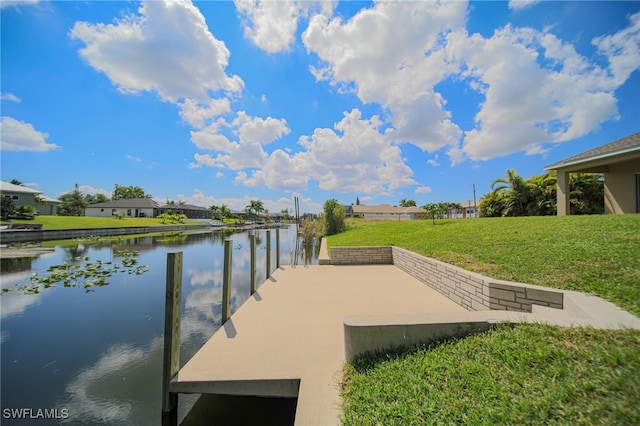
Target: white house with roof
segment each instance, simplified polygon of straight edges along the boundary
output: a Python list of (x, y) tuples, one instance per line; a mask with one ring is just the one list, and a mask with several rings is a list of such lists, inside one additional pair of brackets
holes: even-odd
[(353, 216), (365, 219), (399, 220), (413, 220), (422, 218), (427, 213), (424, 209), (415, 206), (407, 207), (402, 207), (392, 206), (385, 204), (379, 205), (352, 205)]
[(85, 208), (85, 216), (98, 217), (112, 217), (115, 215), (122, 215), (125, 217), (155, 217), (159, 208), (159, 204), (153, 200), (148, 198), (138, 198), (134, 199), (121, 199), (113, 201), (92, 204)]
[(42, 191), (34, 189), (21, 185), (17, 185), (4, 181), (0, 181), (0, 192), (3, 197), (9, 197), (17, 208), (18, 207), (27, 205), (35, 208), (39, 215), (57, 215), (57, 206), (60, 202), (60, 201), (44, 195)]

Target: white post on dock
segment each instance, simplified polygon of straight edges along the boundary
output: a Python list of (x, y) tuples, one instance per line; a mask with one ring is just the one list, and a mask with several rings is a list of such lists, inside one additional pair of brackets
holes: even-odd
[(256, 235), (252, 233), (249, 237), (250, 239), (250, 284), (251, 282), (250, 289), (250, 294), (253, 295), (256, 291)]
[(276, 269), (279, 269), (280, 267), (280, 228), (276, 228)]
[(222, 309), (222, 325), (231, 317), (231, 307), (230, 303), (231, 299), (231, 289), (232, 267), (232, 240), (227, 238), (224, 242), (224, 257), (223, 280)]
[(162, 400), (162, 421), (163, 425), (177, 425), (178, 395), (169, 391), (169, 385), (172, 378), (178, 373), (180, 366), (180, 327), (182, 272), (183, 260), (183, 252), (167, 253), (166, 289), (165, 312), (163, 367)]
[(267, 229), (266, 234), (266, 279), (270, 278), (271, 274), (271, 231)]

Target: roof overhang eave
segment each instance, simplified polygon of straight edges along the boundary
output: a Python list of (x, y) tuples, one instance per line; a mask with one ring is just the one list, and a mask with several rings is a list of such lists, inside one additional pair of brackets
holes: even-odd
[(640, 157), (640, 145), (616, 151), (574, 160), (567, 162), (561, 161), (544, 167), (544, 170), (548, 171), (567, 168), (580, 165), (587, 165), (590, 163), (598, 161), (625, 155), (631, 153), (637, 153)]

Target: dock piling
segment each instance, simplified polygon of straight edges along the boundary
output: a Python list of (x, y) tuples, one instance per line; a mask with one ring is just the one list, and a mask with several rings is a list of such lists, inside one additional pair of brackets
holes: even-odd
[[(180, 369), (180, 321), (182, 297), (181, 293), (183, 266), (183, 252), (167, 253), (166, 291), (165, 312), (162, 397), (162, 426), (174, 426), (178, 424), (178, 393), (169, 391), (171, 381), (176, 378)], [(224, 246), (222, 308), (222, 316), (221, 320), (223, 325), (231, 316), (232, 255), (233, 243), (232, 239), (225, 239)], [(250, 289), (252, 295), (256, 292), (257, 238), (256, 234), (252, 232), (249, 236), (250, 246), (250, 259), (251, 267), (250, 276), (251, 284)], [(271, 276), (271, 230), (266, 230), (266, 276), (268, 280)], [(280, 231), (276, 227), (276, 268), (280, 267)], [(293, 264), (297, 263), (297, 259), (294, 259)]]
[(266, 234), (266, 277), (267, 279), (271, 277), (271, 231), (267, 229)]
[(224, 242), (224, 257), (223, 280), (222, 309), (222, 325), (231, 317), (231, 304), (230, 306), (231, 295), (232, 262), (232, 240), (227, 238)]
[(279, 269), (280, 267), (280, 228), (276, 228), (276, 269)]
[(178, 395), (169, 391), (169, 385), (171, 380), (178, 372), (180, 368), (180, 319), (182, 296), (181, 298), (183, 252), (167, 253), (166, 292), (165, 311), (163, 366), (162, 401), (162, 425), (177, 425)]
[(252, 233), (249, 237), (250, 241), (250, 294), (253, 295), (256, 291), (256, 235)]

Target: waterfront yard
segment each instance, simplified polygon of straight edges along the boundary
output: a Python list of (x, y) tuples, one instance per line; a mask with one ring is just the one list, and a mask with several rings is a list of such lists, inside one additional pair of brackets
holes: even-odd
[(365, 356), (346, 366), (342, 393), (344, 408), (343, 425), (438, 425), (445, 424), (490, 425), (496, 424), (529, 425), (569, 424), (574, 425), (640, 425), (640, 332), (636, 330), (617, 330), (571, 329), (537, 324), (502, 325), (488, 332), (429, 346), (425, 345), (398, 351)]
[[(500, 325), (494, 330), (466, 338), (364, 356), (346, 366), (342, 391), (344, 407), (343, 420), (345, 425), (377, 424), (640, 424), (640, 330), (569, 329), (536, 324)], [(394, 245), (496, 278), (580, 291), (602, 296), (636, 315), (640, 315), (640, 215), (541, 217), (458, 220), (392, 222), (348, 221), (348, 231), (328, 238), (328, 246)]]
[[(118, 219), (110, 217), (67, 216), (38, 216), (33, 220), (15, 220), (11, 223), (22, 224), (42, 224), (44, 230), (71, 229), (115, 228), (120, 227), (163, 226), (162, 220), (155, 218), (130, 218)], [(193, 223), (201, 223), (203, 222), (187, 221), (186, 224)]]
[(640, 316), (640, 215), (596, 215), (588, 216), (495, 218), (440, 220), (434, 225), (431, 220), (403, 221), (378, 221), (348, 220), (349, 231), (327, 238), (328, 246), (394, 245), (495, 278), (563, 289), (576, 290), (600, 296), (635, 314)]

